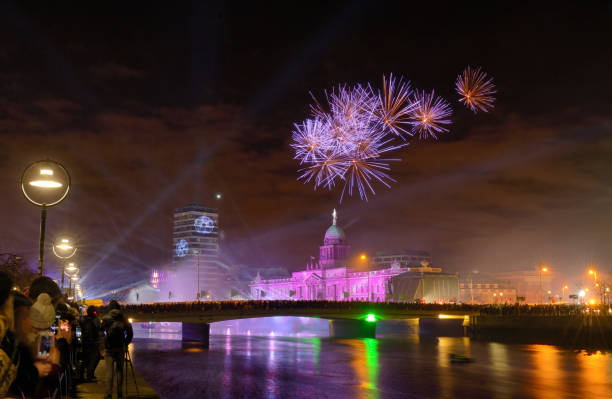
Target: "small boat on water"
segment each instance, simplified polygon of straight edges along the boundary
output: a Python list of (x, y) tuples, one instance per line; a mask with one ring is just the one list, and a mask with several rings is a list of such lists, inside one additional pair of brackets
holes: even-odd
[(450, 362), (453, 363), (470, 363), (474, 361), (472, 358), (466, 355), (458, 354), (451, 353), (450, 355), (449, 353)]

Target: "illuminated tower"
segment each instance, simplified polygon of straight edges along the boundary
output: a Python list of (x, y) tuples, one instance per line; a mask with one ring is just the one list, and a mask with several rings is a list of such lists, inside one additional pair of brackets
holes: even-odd
[(175, 277), (181, 285), (173, 284), (175, 299), (196, 300), (198, 292), (202, 294), (202, 299), (220, 298), (226, 294), (223, 289), (224, 275), (223, 269), (219, 267), (218, 260), (219, 249), (218, 236), (218, 214), (217, 209), (207, 208), (200, 204), (191, 204), (185, 207), (177, 209), (174, 214), (173, 229), (173, 259)]
[(346, 239), (345, 234), (341, 228), (337, 224), (337, 214), (334, 208), (332, 215), (332, 224), (326, 231), (324, 239), (324, 245), (320, 246), (319, 263), (321, 269), (326, 269), (345, 266), (346, 260), (349, 256), (350, 246), (345, 243)]

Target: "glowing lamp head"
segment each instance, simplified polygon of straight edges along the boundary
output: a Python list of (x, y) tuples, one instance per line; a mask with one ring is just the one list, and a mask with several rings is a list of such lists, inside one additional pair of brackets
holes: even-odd
[(48, 160), (42, 160), (34, 163), (28, 166), (24, 171), (21, 177), (21, 184), (22, 192), (29, 201), (38, 206), (52, 206), (62, 201), (68, 193), (70, 186), (70, 176), (64, 167), (60, 164), (56, 162)]
[(594, 274), (594, 270), (592, 269), (591, 268), (588, 272), (589, 275), (593, 275)]
[(548, 268), (546, 267), (542, 267), (541, 270), (543, 272), (548, 272)]
[(584, 290), (580, 290), (579, 293), (579, 297), (583, 297), (587, 294), (586, 293)]
[(364, 254), (363, 253), (360, 257), (360, 258), (362, 261), (366, 260), (366, 255)]
[[(217, 201), (218, 200), (222, 199), (222, 195), (221, 193), (217, 193), (215, 197), (216, 197)], [(314, 149), (314, 146), (311, 146), (311, 149)]]
[(594, 305), (596, 303), (595, 299), (590, 299), (589, 302), (590, 305)]
[(368, 322), (376, 322), (376, 316), (373, 314), (369, 314), (367, 315), (365, 320)]

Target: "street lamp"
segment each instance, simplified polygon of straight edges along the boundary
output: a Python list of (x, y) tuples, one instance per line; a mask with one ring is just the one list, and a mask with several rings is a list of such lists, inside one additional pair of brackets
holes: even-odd
[(579, 296), (581, 299), (581, 303), (583, 302), (583, 298), (584, 298), (586, 294), (585, 290), (580, 290), (578, 296), (579, 294)]
[(473, 274), (477, 274), (480, 272), (477, 270), (472, 270), (470, 273), (470, 288), (471, 300), (471, 304), (475, 303), (474, 302), (473, 289)]
[(54, 161), (48, 160), (43, 160), (31, 164), (23, 171), (21, 178), (21, 188), (25, 197), (33, 204), (41, 207), (41, 216), (39, 246), (38, 273), (39, 277), (43, 275), (44, 244), (45, 239), (46, 209), (61, 202), (67, 195), (69, 191), (71, 182), (70, 176), (66, 169), (60, 164)]
[(564, 300), (564, 293), (567, 288), (568, 290), (568, 286), (564, 284), (562, 287), (562, 291), (561, 302), (565, 301)]
[(199, 302), (201, 296), (200, 285), (199, 263), (199, 250), (195, 249), (197, 250), (193, 250), (193, 253), (196, 255), (197, 259), (197, 293), (196, 298)]
[(539, 303), (542, 304), (542, 273), (544, 272), (548, 272), (548, 268), (545, 266), (540, 265), (539, 276)]
[(69, 296), (71, 295), (72, 289), (72, 282), (74, 277), (77, 277), (78, 271), (78, 269), (73, 262), (70, 262), (66, 268), (67, 275), (70, 276), (69, 282), (68, 295)]
[(62, 268), (61, 275), (61, 289), (64, 290), (64, 281), (65, 267), (66, 259), (70, 258), (75, 254), (77, 250), (76, 246), (74, 246), (69, 238), (62, 237), (56, 240), (53, 245), (53, 251), (56, 256), (61, 259)]

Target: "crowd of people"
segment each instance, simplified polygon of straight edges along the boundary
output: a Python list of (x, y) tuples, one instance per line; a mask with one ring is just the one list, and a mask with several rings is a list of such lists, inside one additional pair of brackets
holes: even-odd
[(547, 305), (509, 304), (486, 304), (482, 305), (458, 303), (386, 302), (303, 300), (229, 300), (225, 301), (202, 301), (132, 304), (125, 305), (125, 312), (131, 314), (209, 312), (232, 311), (256, 311), (306, 309), (339, 309), (349, 312), (378, 313), (393, 312), (417, 312), (421, 311), (432, 312), (464, 312), (472, 314), (480, 314), (505, 316), (515, 315), (564, 316), (582, 314), (586, 308), (584, 306), (567, 304)]
[(115, 381), (118, 398), (122, 397), (122, 380), (125, 351), (133, 336), (132, 327), (124, 317), (117, 302), (112, 301), (106, 308), (82, 307), (67, 300), (56, 283), (48, 277), (37, 277), (24, 292), (16, 290), (8, 273), (0, 271), (0, 398), (59, 398), (74, 394), (77, 384), (96, 382), (95, 371), (102, 357), (106, 360), (106, 398), (111, 399)]

